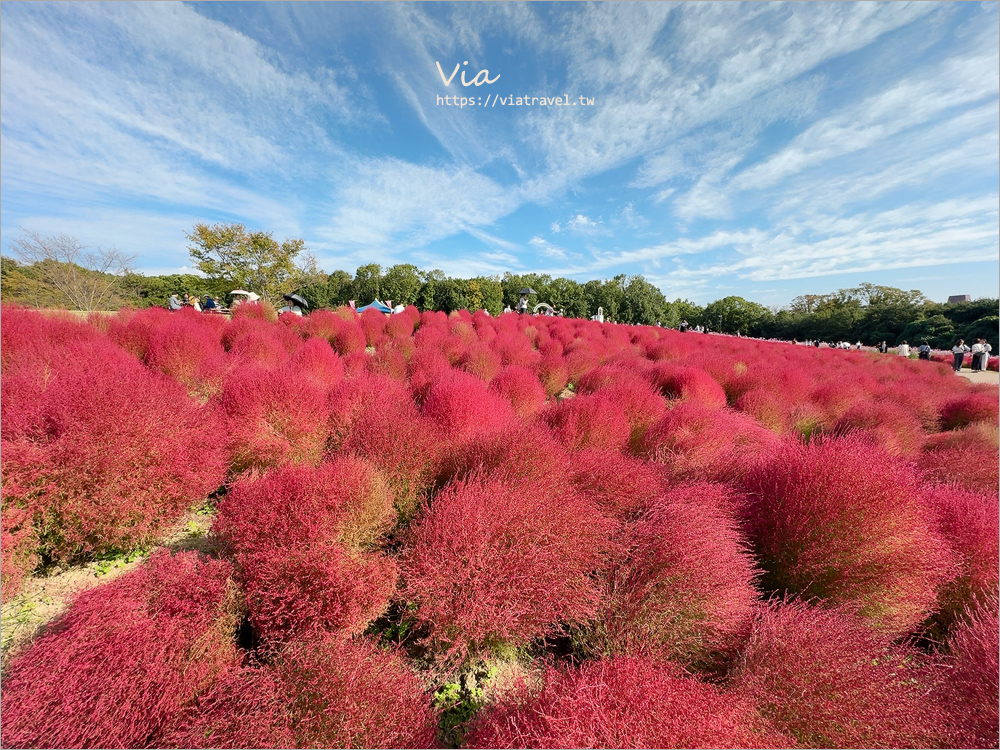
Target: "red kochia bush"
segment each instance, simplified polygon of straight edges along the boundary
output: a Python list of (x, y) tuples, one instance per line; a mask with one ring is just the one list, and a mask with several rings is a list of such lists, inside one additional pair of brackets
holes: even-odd
[(152, 332), (145, 358), (147, 365), (176, 379), (190, 391), (202, 390), (210, 393), (221, 385), (224, 352), (218, 328), (210, 323), (203, 323), (197, 312), (182, 311), (164, 320), (158, 328)]
[(235, 637), (239, 605), (229, 563), (217, 560), (200, 560), (194, 552), (178, 554), (158, 553), (136, 570), (108, 584), (82, 594), (52, 629), (12, 663), (3, 682), (0, 721), (5, 745), (19, 747), (156, 747), (160, 730), (221, 673), (238, 662)]
[(940, 530), (956, 554), (960, 565), (957, 577), (940, 594), (938, 619), (947, 625), (964, 609), (989, 596), (996, 597), (1000, 587), (1000, 502), (995, 494), (976, 493), (957, 486), (931, 485), (924, 488), (923, 495), (937, 515)]
[(38, 546), (38, 540), (31, 523), (31, 515), (26, 511), (16, 507), (4, 505), (0, 519), (0, 603), (5, 603), (20, 591), (25, 577), (37, 564), (36, 550)]
[(837, 420), (832, 429), (836, 433), (856, 432), (866, 436), (892, 454), (910, 456), (920, 451), (925, 436), (919, 419), (910, 411), (898, 404), (882, 400), (877, 401), (867, 400), (855, 404)]
[(832, 611), (794, 602), (781, 602), (764, 607), (755, 623), (750, 642), (730, 672), (732, 688), (750, 698), (777, 729), (793, 738), (798, 746), (824, 748), (881, 747), (937, 747), (935, 733), (939, 720), (919, 683), (924, 679), (918, 652), (904, 647), (893, 647), (869, 629), (863, 621), (843, 611)]
[(405, 383), (380, 374), (364, 373), (341, 384), (332, 396), (332, 447), (334, 451), (355, 455), (369, 460), (385, 474), (395, 494), (397, 510), (404, 516), (411, 515), (434, 475), (440, 450), (439, 432), (434, 424), (420, 413), (411, 399)]
[(650, 427), (644, 435), (639, 448), (640, 453), (663, 465), (670, 476), (680, 479), (705, 479), (715, 481), (725, 481), (741, 477), (753, 466), (773, 453), (781, 443), (780, 438), (749, 416), (727, 408), (709, 407), (699, 403), (692, 402), (679, 404), (665, 412), (664, 416)]
[(586, 449), (575, 454), (570, 465), (571, 478), (578, 491), (597, 504), (606, 515), (612, 518), (625, 519), (661, 494), (664, 489), (661, 474), (654, 464), (613, 450), (601, 449)]
[(537, 368), (538, 377), (543, 387), (547, 397), (554, 397), (561, 393), (566, 387), (569, 381), (569, 371), (561, 356), (549, 355), (543, 357), (539, 362)]
[(324, 339), (317, 337), (310, 337), (298, 349), (292, 357), (291, 366), (300, 376), (305, 378), (322, 388), (331, 389), (342, 381), (344, 376), (344, 367), (343, 362)]
[(540, 687), (525, 682), (515, 692), (486, 708), (474, 721), (466, 742), (470, 747), (487, 748), (563, 747), (588, 748), (669, 748), (706, 747), (749, 748), (789, 746), (788, 739), (775, 732), (756, 714), (752, 704), (745, 699), (681, 674), (680, 670), (667, 663), (638, 658), (619, 658), (586, 662), (574, 669), (547, 668)]
[(281, 655), (275, 668), (288, 696), (296, 747), (432, 748), (436, 743), (437, 717), (417, 676), (410, 671), (400, 655), (365, 641), (345, 641), (334, 636), (291, 644)]
[(949, 654), (944, 661), (943, 683), (939, 689), (939, 699), (947, 713), (945, 723), (950, 732), (949, 747), (997, 748), (1000, 743), (998, 732), (1000, 693), (998, 686), (1000, 643), (998, 639), (1000, 605), (995, 595), (984, 597), (978, 606), (967, 610), (948, 641)]
[[(5, 388), (5, 415), (21, 413), (25, 418), (12, 420), (17, 430), (6, 430), (3, 460), (5, 505), (30, 511), (44, 551), (59, 562), (90, 553), (127, 549), (149, 542), (168, 524), (206, 494), (218, 488), (224, 479), (225, 453), (219, 442), (202, 437), (215, 412), (190, 400), (182, 386), (163, 375), (148, 371), (135, 359), (105, 339), (63, 345), (59, 354), (37, 370), (19, 373), (37, 386), (14, 393)], [(30, 395), (32, 401), (23, 405), (19, 400)]]
[(647, 371), (647, 378), (668, 398), (694, 402), (710, 407), (724, 407), (727, 403), (726, 394), (721, 385), (708, 373), (698, 368), (661, 363)]
[(510, 366), (501, 370), (491, 382), (491, 390), (503, 396), (510, 401), (518, 416), (527, 417), (532, 415), (542, 408), (546, 400), (546, 392), (535, 373), (529, 368), (521, 366)]
[(937, 593), (951, 576), (955, 559), (944, 540), (936, 533), (934, 515), (921, 498), (914, 470), (863, 438), (847, 437), (804, 445), (790, 443), (781, 448), (768, 463), (753, 470), (744, 482), (751, 502), (747, 510), (747, 529), (765, 572), (765, 587), (823, 599), (830, 604), (854, 605), (873, 627), (892, 633), (904, 633), (918, 624), (935, 606)]
[(575, 450), (586, 448), (622, 449), (627, 445), (631, 434), (630, 424), (620, 405), (602, 393), (573, 397), (551, 405), (539, 415), (550, 428), (553, 433), (568, 449)]
[(431, 640), (461, 652), (506, 642), (519, 644), (555, 631), (559, 622), (577, 620), (592, 615), (600, 595), (590, 574), (600, 566), (608, 546), (608, 525), (596, 507), (553, 476), (515, 482), (500, 473), (488, 478), (474, 477), (448, 485), (438, 494), (428, 511), (410, 527), (401, 561), (405, 597), (417, 604), (416, 618), (429, 627)]
[(423, 413), (432, 420), (457, 443), (477, 435), (502, 432), (510, 428), (516, 419), (509, 402), (490, 390), (483, 380), (467, 372), (453, 370), (442, 373), (441, 377), (430, 387), (423, 402)]
[(292, 713), (287, 691), (273, 669), (268, 667), (232, 669), (196, 699), (196, 703), (183, 713), (173, 726), (162, 735), (158, 745), (167, 748), (286, 748), (296, 747), (292, 724)]
[(508, 432), (481, 435), (455, 446), (443, 454), (437, 480), (440, 485), (454, 478), (460, 479), (475, 474), (501, 474), (515, 485), (521, 481), (547, 477), (566, 477), (569, 458), (565, 450), (551, 435), (547, 430), (540, 430), (529, 424), (515, 426)]
[(941, 482), (955, 482), (973, 491), (995, 493), (1000, 491), (1000, 462), (998, 458), (998, 432), (996, 427), (981, 423), (974, 423), (964, 428), (929, 436), (918, 463), (930, 479)]
[(981, 422), (994, 425), (998, 425), (998, 404), (996, 393), (984, 392), (980, 391), (967, 393), (949, 400), (942, 405), (940, 412), (942, 430), (949, 430), (960, 428), (975, 422)]
[(650, 502), (642, 516), (623, 526), (618, 539), (621, 549), (607, 572), (607, 592), (591, 636), (594, 647), (606, 654), (650, 653), (685, 665), (704, 661), (714, 653), (732, 650), (747, 633), (758, 596), (754, 584), (758, 571), (732, 516), (733, 502), (725, 486), (700, 483), (676, 487)]
[(287, 466), (260, 477), (238, 481), (220, 507), (214, 530), (236, 554), (246, 592), (250, 621), (262, 640), (281, 641), (291, 635), (317, 629), (357, 633), (386, 607), (396, 581), (395, 563), (372, 549), (396, 521), (392, 497), (382, 476), (368, 464), (356, 458), (344, 457), (314, 467)]
[(315, 464), (321, 459), (329, 433), (329, 407), (326, 390), (298, 374), (294, 368), (286, 367), (271, 370), (247, 364), (229, 374), (224, 384), (220, 402), (227, 418), (227, 439), (232, 459), (232, 470), (236, 472), (279, 465), (286, 462)]

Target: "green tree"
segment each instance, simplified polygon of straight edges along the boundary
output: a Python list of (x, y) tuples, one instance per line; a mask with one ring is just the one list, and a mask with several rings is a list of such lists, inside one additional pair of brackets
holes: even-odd
[(583, 285), (575, 281), (559, 277), (553, 279), (549, 287), (550, 303), (557, 309), (564, 312), (565, 316), (584, 318), (590, 315), (586, 297)]
[(936, 315), (926, 318), (920, 318), (907, 324), (897, 338), (897, 343), (905, 340), (914, 345), (918, 345), (926, 341), (934, 348), (939, 349), (951, 348), (956, 338), (955, 330), (952, 322), (942, 315)]
[(985, 338), (992, 346), (992, 356), (997, 356), (1000, 351), (1000, 342), (998, 342), (998, 328), (1000, 328), (1000, 317), (994, 315), (981, 318), (963, 329), (963, 336), (967, 344), (970, 344), (979, 338)]
[(653, 325), (658, 322), (662, 323), (667, 316), (667, 302), (660, 290), (645, 280), (640, 274), (629, 278), (624, 286), (620, 318), (620, 322), (645, 325)]
[(304, 249), (304, 241), (300, 239), (287, 239), (279, 243), (273, 237), (271, 232), (257, 231), (250, 232), (241, 223), (223, 223), (211, 225), (199, 223), (186, 235), (190, 242), (189, 251), (199, 270), (224, 291), (240, 288), (257, 293), (267, 300), (273, 300), (292, 290), (300, 273), (294, 260)]
[(418, 268), (411, 264), (398, 264), (389, 268), (381, 280), (381, 292), (385, 298), (392, 300), (393, 305), (400, 304), (407, 306), (416, 303), (423, 282)]
[(700, 321), (704, 308), (689, 301), (678, 298), (674, 302), (668, 303), (666, 313), (664, 318), (661, 322), (665, 327), (677, 328), (682, 320), (686, 320), (690, 323)]
[(712, 329), (731, 334), (738, 333), (745, 335), (759, 335), (771, 316), (771, 312), (765, 307), (757, 303), (751, 302), (739, 296), (730, 296), (714, 302), (706, 306), (700, 318), (702, 323)]
[(439, 269), (434, 269), (420, 274), (423, 282), (417, 297), (417, 306), (423, 311), (439, 309), (438, 302), (438, 286), (447, 279), (444, 272)]
[(371, 263), (359, 267), (356, 272), (353, 283), (353, 297), (359, 307), (370, 303), (376, 299), (382, 300), (382, 270), (379, 264)]
[(495, 277), (478, 277), (474, 280), (478, 283), (481, 297), (481, 306), (494, 316), (501, 314), (503, 309), (503, 291), (499, 278)]

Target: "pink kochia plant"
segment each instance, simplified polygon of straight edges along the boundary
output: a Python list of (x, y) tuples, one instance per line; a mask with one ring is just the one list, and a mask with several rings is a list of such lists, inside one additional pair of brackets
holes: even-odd
[(606, 595), (590, 637), (597, 650), (612, 654), (646, 653), (671, 659), (681, 664), (703, 663), (715, 655), (733, 650), (747, 634), (759, 594), (754, 585), (758, 572), (733, 516), (730, 491), (722, 485), (699, 483), (676, 487), (647, 502), (646, 510), (633, 521), (625, 524), (619, 534), (620, 550), (606, 574)]
[(48, 325), (43, 319), (37, 333), (47, 351), (36, 359), (29, 355), (9, 365), (3, 372), (3, 508), (19, 508), (30, 513), (42, 552), (60, 562), (146, 544), (194, 504), (219, 487), (224, 479), (226, 452), (217, 441), (203, 439), (204, 426), (217, 418), (215, 410), (192, 401), (181, 385), (162, 374), (150, 372), (140, 362), (106, 339), (88, 337), (45, 347)]
[(943, 681), (939, 689), (939, 698), (946, 711), (945, 724), (950, 732), (950, 746), (957, 747), (997, 748), (1000, 743), (998, 707), (1000, 703), (1000, 690), (998, 686), (1000, 643), (998, 639), (1000, 603), (995, 594), (985, 597), (964, 612), (948, 641), (949, 654), (943, 659)]
[(620, 658), (588, 661), (575, 668), (547, 668), (538, 685), (525, 680), (517, 689), (483, 710), (473, 723), (467, 742), (470, 747), (491, 748), (558, 747), (596, 748), (604, 747), (619, 748), (721, 747), (736, 748), (788, 747), (790, 740), (773, 730), (754, 710), (753, 704), (744, 698), (683, 675), (677, 667), (646, 658)]
[(350, 633), (359, 632), (387, 606), (397, 580), (395, 563), (377, 551), (377, 545), (396, 520), (391, 493), (380, 473), (360, 458), (342, 457), (316, 466), (286, 466), (259, 478), (248, 477), (237, 483), (220, 506), (214, 530), (235, 555), (246, 592), (250, 621), (261, 638), (267, 642), (283, 641), (294, 635), (317, 629)]
[(201, 559), (194, 553), (156, 553), (143, 566), (108, 584), (83, 594), (48, 633), (13, 661), (3, 681), (0, 723), (5, 745), (16, 747), (157, 747), (159, 732), (221, 673), (238, 664), (234, 633), (240, 616), (240, 605), (229, 562)]
[(774, 454), (772, 460), (751, 472), (744, 483), (749, 499), (746, 528), (765, 573), (765, 587), (810, 597), (818, 597), (832, 605), (854, 606), (875, 629), (900, 635), (916, 627), (936, 606), (937, 594), (954, 574), (955, 557), (936, 529), (934, 514), (920, 496), (916, 473), (910, 467), (861, 437), (847, 437), (804, 445), (790, 443)]
[(292, 642), (266, 666), (233, 672), (200, 698), (196, 709), (187, 713), (165, 739), (164, 746), (184, 748), (306, 747), (433, 748), (437, 734), (436, 715), (418, 677), (410, 671), (399, 654), (363, 640), (347, 640), (329, 635)]
[(1000, 589), (1000, 502), (996, 494), (973, 492), (954, 485), (929, 485), (924, 488), (923, 495), (937, 515), (940, 531), (951, 545), (958, 559), (959, 567), (956, 576), (941, 593), (938, 619), (946, 626), (967, 607), (972, 607), (978, 601), (997, 596)]
[(326, 389), (296, 372), (293, 367), (281, 367), (273, 370), (249, 364), (231, 373), (225, 381), (219, 402), (226, 417), (227, 442), (232, 458), (231, 470), (235, 473), (281, 465), (285, 462), (315, 464), (321, 461), (329, 434), (329, 407)]
[(707, 406), (696, 401), (682, 402), (665, 412), (664, 416), (646, 430), (639, 452), (663, 466), (668, 474), (675, 479), (726, 481), (741, 477), (755, 465), (773, 453), (781, 443), (780, 437), (749, 416), (728, 408)]
[(553, 476), (512, 482), (502, 474), (473, 477), (447, 485), (437, 496), (428, 511), (414, 523), (407, 536), (401, 562), (405, 598), (417, 604), (416, 618), (430, 629), (430, 638), (452, 651), (465, 652), (507, 643), (520, 644), (558, 631), (560, 621), (580, 620), (594, 613), (600, 595), (592, 574), (602, 563), (608, 544), (609, 526), (596, 507)]
[(928, 669), (921, 667), (921, 654), (909, 647), (895, 646), (871, 630), (865, 622), (846, 610), (830, 610), (795, 601), (777, 601), (764, 606), (756, 619), (748, 644), (732, 668), (728, 679), (733, 689), (756, 703), (759, 712), (802, 747), (831, 748), (873, 747), (939, 747), (936, 731), (940, 717), (925, 696), (933, 678)]

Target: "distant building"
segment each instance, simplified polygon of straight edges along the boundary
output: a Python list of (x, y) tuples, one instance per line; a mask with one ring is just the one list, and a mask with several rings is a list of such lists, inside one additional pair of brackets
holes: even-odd
[(947, 304), (954, 304), (968, 302), (972, 301), (970, 295), (954, 295), (948, 297)]

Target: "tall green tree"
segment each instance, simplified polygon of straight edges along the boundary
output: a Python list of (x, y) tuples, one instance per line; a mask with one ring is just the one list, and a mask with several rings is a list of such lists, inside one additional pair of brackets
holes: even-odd
[(651, 284), (641, 275), (628, 278), (624, 286), (620, 315), (620, 322), (645, 325), (654, 325), (658, 322), (662, 324), (667, 315), (667, 303), (665, 297), (659, 289)]
[(739, 333), (745, 335), (759, 335), (771, 316), (770, 311), (765, 307), (757, 303), (751, 302), (739, 296), (729, 296), (706, 305), (702, 313), (700, 322), (711, 329), (732, 334)]
[(392, 300), (394, 306), (400, 304), (407, 306), (416, 303), (422, 284), (419, 268), (411, 264), (398, 264), (389, 268), (381, 280), (381, 291), (386, 299)]
[(382, 282), (383, 278), (381, 266), (375, 263), (359, 266), (355, 274), (353, 285), (353, 297), (356, 301), (358, 307), (369, 304), (376, 299), (382, 300)]
[(199, 270), (209, 278), (218, 291), (225, 292), (240, 288), (257, 293), (266, 300), (273, 300), (292, 290), (300, 273), (295, 260), (305, 248), (303, 239), (286, 239), (279, 243), (273, 237), (271, 231), (248, 231), (242, 223), (222, 223), (211, 225), (199, 223), (186, 235), (191, 243), (188, 249)]

